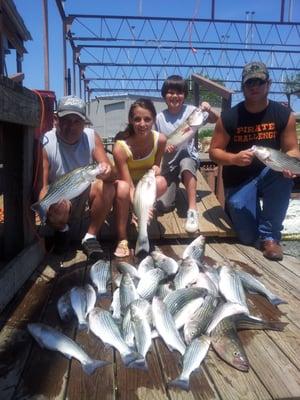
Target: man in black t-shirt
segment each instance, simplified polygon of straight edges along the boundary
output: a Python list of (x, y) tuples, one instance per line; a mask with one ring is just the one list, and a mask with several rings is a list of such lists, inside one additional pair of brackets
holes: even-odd
[(223, 178), (225, 194), (226, 209), (230, 216), (237, 234), (242, 243), (261, 247), (264, 257), (273, 260), (281, 260), (283, 256), (280, 244), (282, 225), (288, 206), (294, 177), (290, 171), (277, 172), (267, 167), (255, 157), (250, 148), (254, 145), (268, 147), (281, 150), (291, 156), (300, 157), (300, 154), (297, 141), (295, 117), (287, 107), (268, 99), (269, 90), (271, 83), (267, 67), (262, 62), (252, 62), (245, 65), (242, 74), (242, 88), (245, 100), (229, 110), (222, 113), (216, 125), (210, 148), (210, 158), (223, 167)]

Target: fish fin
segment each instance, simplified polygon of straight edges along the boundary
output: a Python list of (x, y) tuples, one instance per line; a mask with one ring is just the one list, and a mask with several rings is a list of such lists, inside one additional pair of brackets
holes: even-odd
[(147, 235), (140, 237), (138, 237), (136, 244), (135, 251), (135, 255), (136, 255), (143, 251), (147, 253), (149, 253), (150, 247), (149, 240)]
[(189, 385), (189, 381), (190, 380), (177, 378), (173, 380), (169, 382), (168, 381), (168, 386), (175, 386), (181, 388), (183, 390), (189, 391), (190, 389)]
[(275, 306), (277, 306), (281, 304), (288, 304), (288, 302), (276, 296), (271, 299), (270, 300), (271, 304)]
[(112, 363), (108, 361), (96, 360), (92, 360), (90, 363), (84, 364), (82, 368), (83, 368), (84, 372), (89, 375), (93, 374), (94, 371), (98, 368), (104, 367), (105, 366), (109, 364), (111, 364)]
[(79, 331), (84, 330), (88, 328), (88, 326), (87, 322), (80, 322), (82, 323), (78, 323), (78, 329), (81, 330)]
[(121, 354), (121, 357), (123, 362), (126, 367), (130, 367), (134, 368), (139, 362), (144, 363), (145, 361), (143, 357), (143, 356), (136, 352), (131, 352), (124, 355)]
[(32, 204), (30, 208), (32, 208), (30, 209), (38, 214), (42, 223), (45, 224), (47, 217), (47, 210), (45, 210), (45, 208), (41, 206), (40, 202), (36, 202)]
[(135, 368), (140, 369), (138, 370), (148, 371), (148, 365), (146, 359), (142, 358), (140, 359), (135, 360), (128, 365), (126, 366), (129, 368)]

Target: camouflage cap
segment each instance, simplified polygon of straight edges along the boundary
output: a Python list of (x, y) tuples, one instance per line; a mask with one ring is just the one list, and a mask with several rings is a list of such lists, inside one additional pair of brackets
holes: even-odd
[(256, 78), (264, 80), (268, 80), (269, 76), (268, 70), (265, 64), (261, 62), (250, 62), (244, 66), (242, 74), (242, 83), (244, 84), (250, 79)]
[(60, 99), (58, 103), (57, 109), (57, 113), (58, 117), (61, 117), (72, 114), (76, 114), (84, 120), (86, 120), (86, 105), (84, 101), (78, 97), (74, 96), (65, 96)]

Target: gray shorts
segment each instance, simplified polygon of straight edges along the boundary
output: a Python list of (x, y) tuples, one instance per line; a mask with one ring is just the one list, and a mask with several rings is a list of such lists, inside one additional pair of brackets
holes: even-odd
[(190, 157), (187, 152), (182, 152), (171, 166), (167, 163), (174, 158), (174, 154), (165, 154), (164, 157), (162, 167), (162, 175), (166, 178), (167, 182), (167, 190), (161, 197), (157, 199), (157, 207), (158, 211), (169, 211), (175, 207), (176, 192), (179, 185), (180, 181), (182, 181), (182, 175), (183, 171), (189, 171), (193, 174), (196, 179), (197, 176), (198, 162)]
[(71, 200), (72, 206), (70, 217), (68, 222), (70, 229), (71, 238), (75, 240), (81, 239), (85, 234), (88, 228), (90, 221), (89, 203), (89, 199), (90, 187), (80, 195), (74, 199)]
[[(70, 235), (72, 240), (78, 240), (82, 238), (86, 232), (89, 225), (90, 219), (89, 204), (89, 196), (90, 188), (87, 188), (82, 194), (75, 198), (71, 200), (72, 206), (70, 215), (68, 223), (70, 230)], [(48, 224), (41, 226), (39, 233), (42, 236), (51, 236), (55, 233), (53, 227)]]

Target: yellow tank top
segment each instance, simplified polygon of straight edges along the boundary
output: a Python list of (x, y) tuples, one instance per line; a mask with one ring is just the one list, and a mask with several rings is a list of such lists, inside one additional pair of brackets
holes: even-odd
[(116, 141), (124, 150), (127, 156), (128, 156), (127, 163), (130, 174), (133, 181), (136, 184), (141, 178), (154, 164), (157, 151), (157, 147), (159, 135), (159, 132), (152, 130), (154, 146), (152, 150), (146, 157), (139, 159), (133, 159), (133, 155), (130, 149), (125, 140), (118, 140)]

